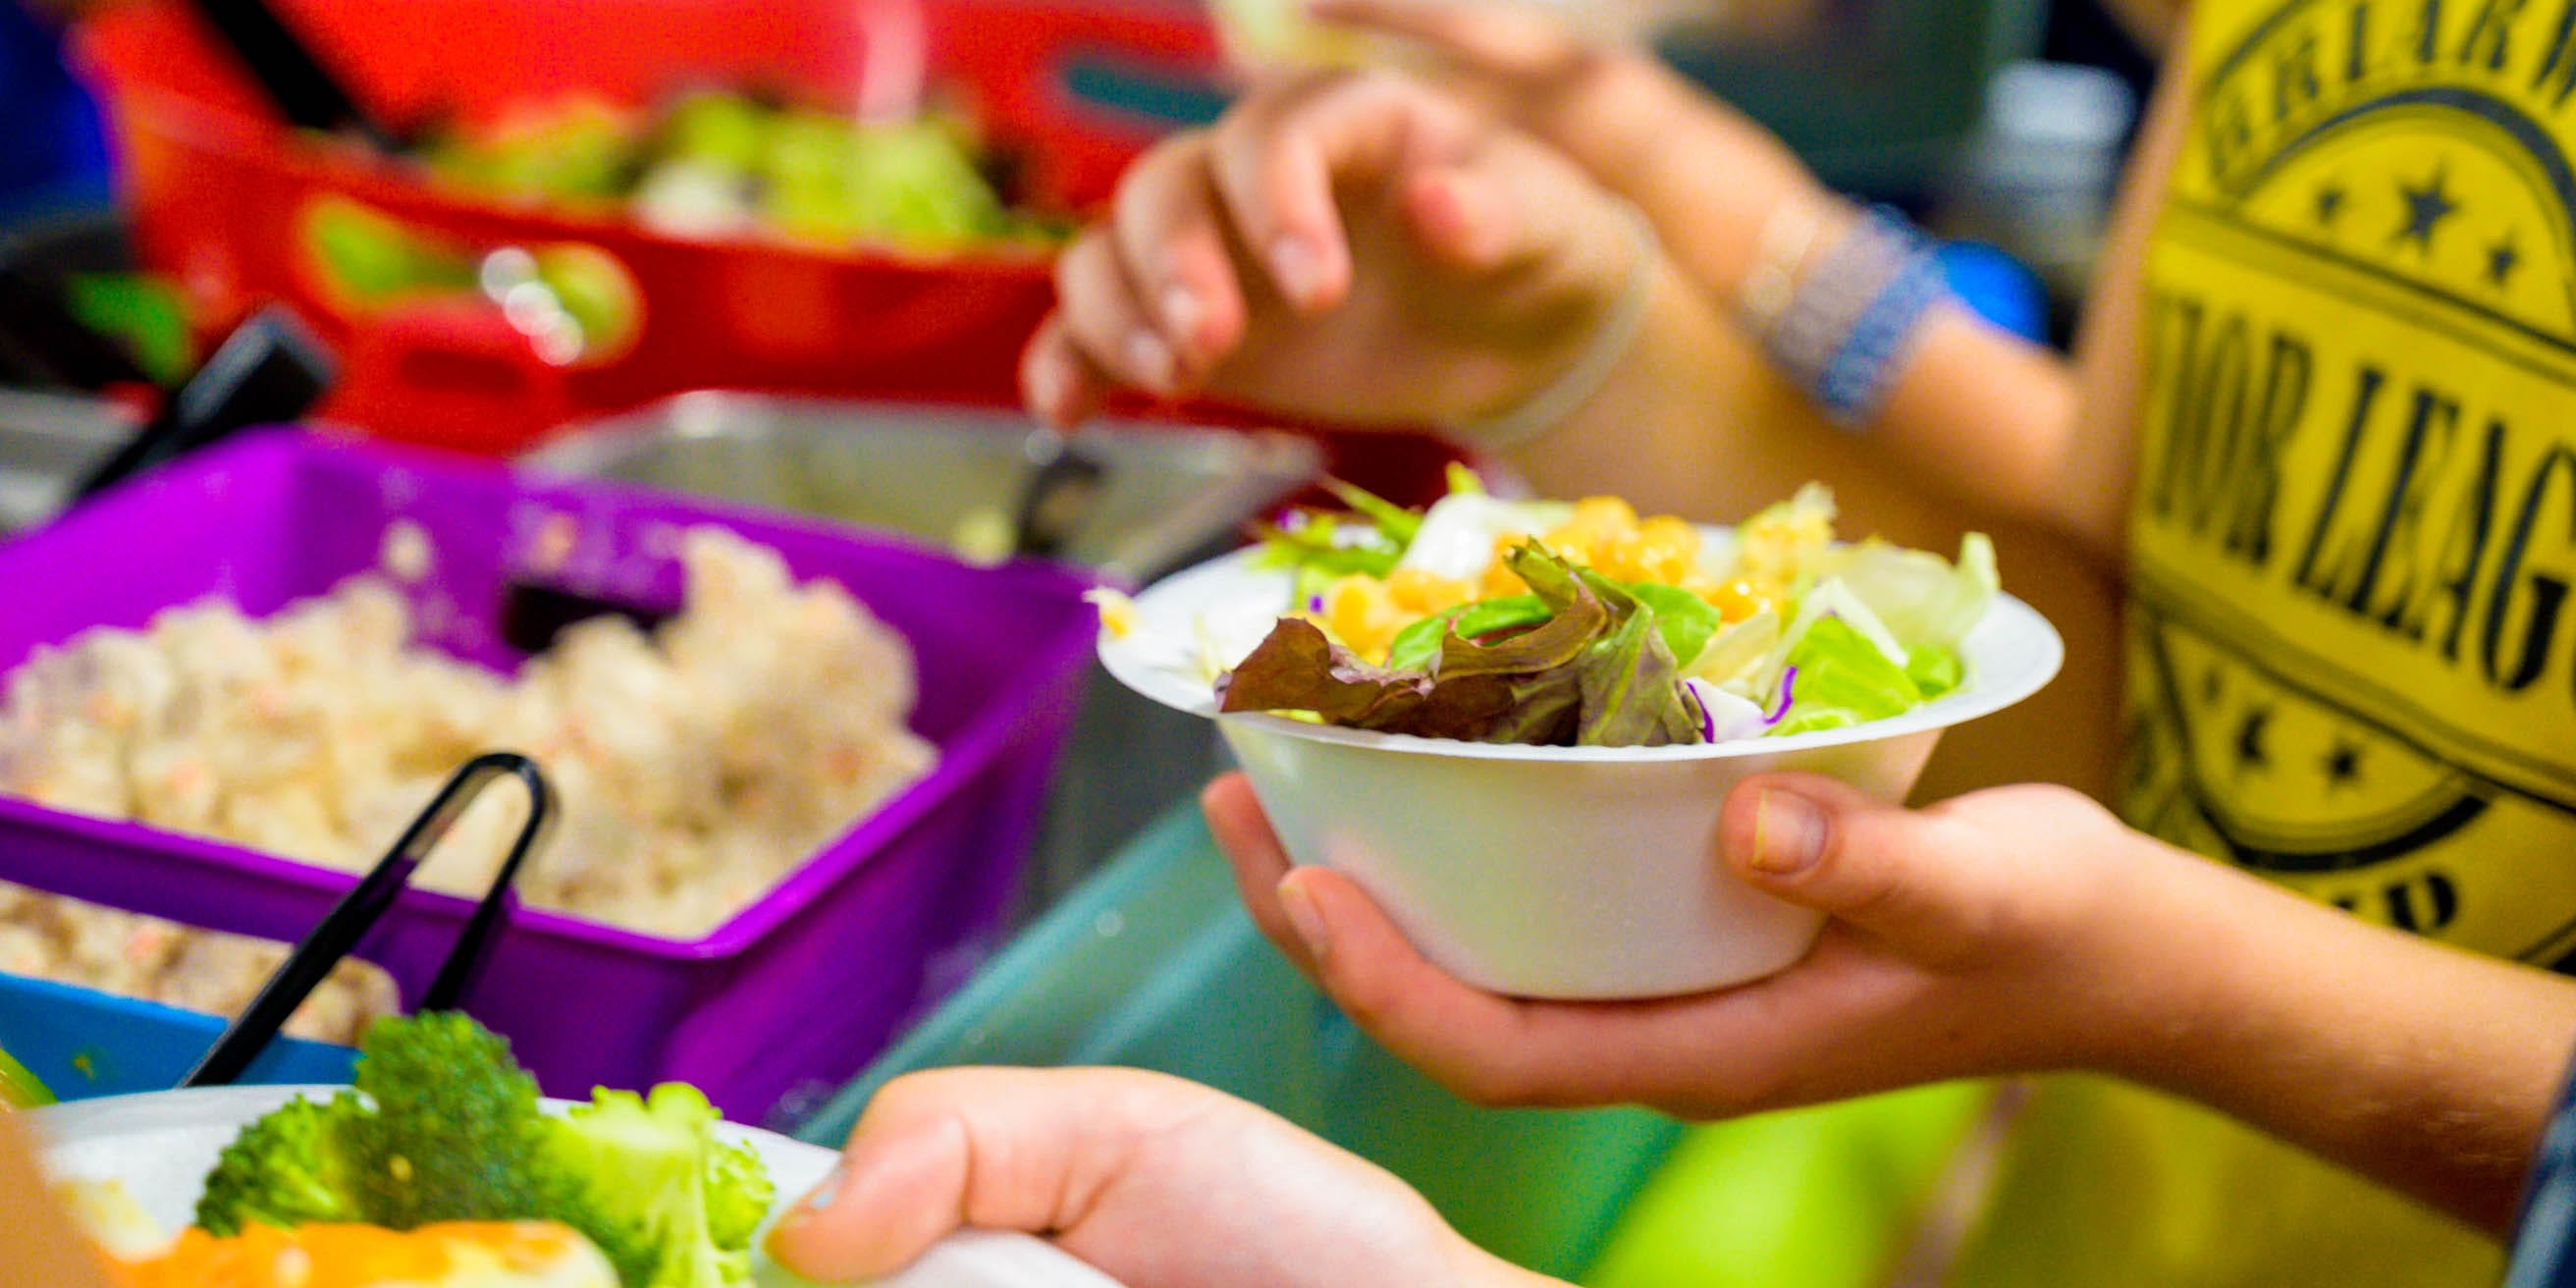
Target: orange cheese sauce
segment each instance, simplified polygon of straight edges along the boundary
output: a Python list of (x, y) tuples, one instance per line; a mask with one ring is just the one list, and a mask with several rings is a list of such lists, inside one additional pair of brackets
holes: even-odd
[(546, 1222), (438, 1224), (404, 1233), (363, 1225), (311, 1225), (290, 1231), (255, 1225), (232, 1237), (218, 1237), (191, 1227), (161, 1253), (141, 1260), (116, 1263), (111, 1274), (122, 1288), (376, 1288), (381, 1285), (501, 1285), (520, 1281), (564, 1286), (615, 1283), (596, 1250), (570, 1228)]

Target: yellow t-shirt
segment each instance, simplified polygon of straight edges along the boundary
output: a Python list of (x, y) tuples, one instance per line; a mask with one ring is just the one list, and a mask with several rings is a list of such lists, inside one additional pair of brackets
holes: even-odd
[[(2197, 5), (2179, 69), (2191, 77), (2188, 132), (2148, 255), (2142, 333), (2147, 386), (2134, 505), (2124, 815), (2137, 827), (2381, 923), (2549, 968), (2576, 958), (2576, 549), (2576, 0), (2218, 0)], [(2502, 1254), (2470, 1232), (2215, 1117), (2130, 1090), (2074, 1080), (2052, 1088), (2024, 1133), (2001, 1203), (1960, 1282), (1970, 1285), (2493, 1285)]]

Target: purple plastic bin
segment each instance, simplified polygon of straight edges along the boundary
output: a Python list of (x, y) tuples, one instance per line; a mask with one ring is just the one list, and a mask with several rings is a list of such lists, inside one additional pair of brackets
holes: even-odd
[[(964, 977), (996, 932), (1069, 725), (1096, 628), (1076, 572), (1033, 562), (981, 570), (900, 540), (605, 485), (535, 481), (462, 460), (284, 431), (263, 431), (119, 489), (0, 550), (0, 672), (92, 626), (141, 627), (158, 611), (220, 594), (261, 616), (379, 566), (388, 524), (416, 523), (436, 551), (431, 576), (410, 593), (424, 640), (464, 660), (508, 671), (522, 659), (499, 641), (496, 617), (509, 583), (523, 580), (647, 609), (676, 608), (682, 579), (675, 555), (679, 529), (713, 522), (778, 551), (798, 577), (835, 580), (911, 641), (921, 674), (915, 728), (941, 748), (939, 769), (828, 846), (772, 893), (699, 941), (627, 933), (556, 913), (521, 910), (467, 1009), (508, 1037), (551, 1095), (683, 1078), (740, 1121), (782, 1120), (862, 1067), (906, 1019)], [(354, 876), (146, 827), (85, 818), (0, 798), (0, 878), (208, 928), (295, 941), (352, 885)], [(416, 999), (472, 906), (466, 900), (414, 890), (361, 949)], [(559, 556), (565, 524), (577, 542), (545, 575), (530, 570), (538, 533)]]

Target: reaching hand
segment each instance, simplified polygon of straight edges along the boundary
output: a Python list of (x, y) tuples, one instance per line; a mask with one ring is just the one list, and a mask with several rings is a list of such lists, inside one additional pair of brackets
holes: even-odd
[(1498, 120), (1511, 122), (1561, 150), (1604, 181), (1615, 182), (1621, 168), (1636, 161), (1677, 99), (1690, 96), (1651, 54), (1643, 49), (1585, 39), (1549, 10), (1502, 0), (1314, 0), (1308, 10), (1316, 19), (1400, 40), (1420, 52), (1441, 87)]
[(1399, 38), (1427, 54), (1439, 87), (1488, 116), (1527, 133), (1573, 160), (1589, 177), (1643, 209), (1659, 231), (1675, 265), (1721, 306), (1733, 309), (1765, 223), (1783, 207), (1804, 207), (1830, 225), (1850, 217), (1787, 146), (1760, 125), (1681, 78), (1645, 49), (1584, 39), (1547, 11), (1505, 0), (1313, 0), (1316, 17)]
[(913, 1075), (890, 1083), (869, 1106), (848, 1143), (843, 1168), (782, 1226), (771, 1247), (783, 1264), (809, 1277), (839, 1282), (881, 1276), (906, 1266), (939, 1238), (964, 1226), (1040, 1233), (1131, 1288), (1411, 1288), (1528, 1285), (1538, 1281), (1468, 1244), (1397, 1179), (1255, 1107), (1179, 1079), (1129, 1070), (956, 1069)]
[(1389, 73), (1330, 73), (1273, 85), (1253, 93), (1213, 129), (1169, 138), (1129, 170), (1107, 223), (1085, 231), (1058, 261), (1059, 310), (1037, 334), (1023, 362), (1023, 388), (1032, 408), (1055, 423), (1072, 423), (1122, 384), (1166, 395), (1206, 390), (1288, 414), (1355, 424), (1440, 424), (1509, 408), (1574, 362), (1641, 265), (1631, 222), (1613, 199), (1559, 156), (1431, 89)]

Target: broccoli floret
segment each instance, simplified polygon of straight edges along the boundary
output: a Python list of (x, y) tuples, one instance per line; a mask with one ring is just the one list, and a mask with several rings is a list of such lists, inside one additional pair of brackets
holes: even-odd
[(649, 1101), (630, 1092), (597, 1090), (593, 1102), (554, 1122), (543, 1157), (546, 1171), (573, 1192), (567, 1205), (546, 1213), (589, 1236), (615, 1263), (627, 1288), (727, 1288), (750, 1281), (750, 1234), (767, 1206), (769, 1183), (757, 1160), (717, 1141), (712, 1131), (721, 1117), (698, 1090), (678, 1083), (655, 1088)]
[(345, 1132), (370, 1220), (399, 1230), (440, 1221), (505, 1219), (540, 1210), (554, 1201), (539, 1170), (532, 1165), (547, 1122), (539, 1112), (537, 1084), (512, 1060), (507, 1042), (460, 1014), (441, 1013), (373, 1024), (362, 1041), (355, 1088), (372, 1104), (372, 1114), (348, 1122)]
[(750, 1242), (775, 1193), (756, 1151), (715, 1138), (720, 1115), (695, 1088), (670, 1083), (643, 1097), (605, 1090), (561, 1119), (542, 1114), (534, 1081), (512, 1059), (506, 1042), (458, 1014), (378, 1021), (363, 1041), (355, 1088), (322, 1105), (298, 1100), (247, 1127), (224, 1152), (199, 1204), (197, 1223), (215, 1234), (233, 1234), (250, 1221), (287, 1227), (316, 1222), (361, 1222), (401, 1229), (446, 1220), (555, 1220), (591, 1238), (617, 1268), (626, 1288), (732, 1288), (750, 1282)]
[(721, 1248), (748, 1248), (776, 1198), (776, 1188), (756, 1150), (746, 1143), (728, 1144), (715, 1144), (707, 1193), (709, 1234)]
[(196, 1224), (213, 1233), (230, 1236), (252, 1223), (288, 1228), (311, 1222), (352, 1222), (366, 1220), (340, 1129), (368, 1112), (352, 1093), (344, 1092), (325, 1104), (298, 1099), (252, 1123), (223, 1151), (207, 1179), (196, 1210)]

